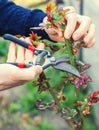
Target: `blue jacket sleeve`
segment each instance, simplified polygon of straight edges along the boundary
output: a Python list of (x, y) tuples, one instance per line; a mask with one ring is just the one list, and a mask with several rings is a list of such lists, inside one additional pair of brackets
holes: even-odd
[[(38, 9), (31, 10), (24, 8), (20, 6), (15, 5), (13, 2), (8, 2), (8, 0), (0, 0), (0, 34), (1, 36), (6, 33), (9, 33), (14, 35), (18, 34), (22, 35), (27, 36), (30, 34), (30, 27), (35, 27), (39, 26), (39, 23), (41, 23), (43, 19), (46, 15), (45, 13)], [(43, 30), (35, 30), (34, 33), (36, 33), (44, 38), (49, 39), (49, 38), (45, 31)]]

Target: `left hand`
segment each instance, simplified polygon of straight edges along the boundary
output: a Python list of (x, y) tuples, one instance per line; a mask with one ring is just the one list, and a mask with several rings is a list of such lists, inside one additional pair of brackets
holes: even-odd
[[(80, 40), (84, 40), (86, 47), (88, 47), (88, 48), (93, 46), (95, 43), (95, 26), (92, 22), (90, 17), (77, 14), (74, 8), (72, 7), (68, 7), (64, 9), (70, 9), (70, 11), (65, 15), (65, 19), (67, 24), (66, 23), (66, 28), (64, 33), (64, 37), (61, 31), (61, 29), (59, 30), (53, 28), (45, 29), (45, 30), (48, 34), (51, 39), (55, 41), (58, 41), (63, 42), (64, 40), (64, 38), (69, 39), (71, 37), (72, 37), (74, 41)], [(46, 17), (45, 20), (43, 21), (46, 21)]]

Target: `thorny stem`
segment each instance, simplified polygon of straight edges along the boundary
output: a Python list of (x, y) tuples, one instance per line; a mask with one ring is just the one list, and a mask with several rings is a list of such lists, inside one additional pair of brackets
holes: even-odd
[[(72, 53), (71, 44), (69, 39), (65, 39), (66, 49), (68, 56), (69, 56), (71, 65), (75, 66), (75, 62), (74, 59), (75, 61), (73, 54)], [(75, 88), (76, 95), (78, 96), (78, 90)], [(69, 74), (68, 73), (68, 75), (69, 75)]]
[[(68, 56), (69, 56), (71, 65), (75, 66), (75, 62), (74, 59), (75, 61), (73, 54), (72, 53), (71, 44), (69, 39), (65, 39), (66, 49)], [(75, 87), (75, 90), (77, 98), (78, 98), (78, 94), (79, 96), (78, 91)], [(82, 123), (83, 124), (83, 117), (81, 113), (80, 112)], [(66, 74), (71, 75), (69, 73)], [(80, 126), (81, 128), (82, 126), (83, 125)], [(75, 129), (76, 130), (79, 128)], [(67, 123), (69, 124), (69, 122)], [(71, 125), (69, 125), (69, 126), (70, 126)]]
[(69, 39), (65, 39), (66, 49), (68, 56), (69, 56), (71, 65), (75, 66), (74, 57), (72, 53), (71, 47), (71, 43), (70, 43)]
[[(65, 39), (66, 49), (68, 56), (69, 56), (71, 65), (75, 66), (74, 57), (72, 53), (70, 40), (69, 39)], [(71, 76), (71, 74), (67, 73), (68, 76)], [(76, 93), (77, 95), (77, 92), (75, 88)]]

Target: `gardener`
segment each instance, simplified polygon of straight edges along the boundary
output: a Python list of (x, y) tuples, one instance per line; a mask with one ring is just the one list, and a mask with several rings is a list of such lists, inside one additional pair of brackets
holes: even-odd
[[(31, 10), (20, 7), (11, 2), (9, 2), (6, 0), (0, 0), (0, 34), (1, 36), (6, 33), (16, 34), (20, 34), (24, 36), (28, 36), (30, 32), (30, 27), (40, 26), (39, 25), (40, 22), (44, 21), (46, 22), (46, 14), (40, 10), (36, 9), (31, 11)], [(95, 25), (91, 23), (91, 22), (90, 18), (86, 16), (82, 16), (76, 13), (73, 7), (66, 7), (70, 9), (70, 13), (68, 13), (65, 17), (67, 25), (66, 24), (66, 29), (64, 34), (65, 38), (69, 38), (72, 36), (73, 39), (75, 40), (79, 40), (82, 38), (84, 41), (87, 47), (90, 47), (94, 45), (95, 41)], [(8, 88), (17, 86), (23, 84), (28, 81), (33, 80), (36, 76), (42, 72), (42, 67), (38, 66), (34, 66), (27, 69), (21, 69), (12, 65), (8, 65), (2, 64), (4, 65), (0, 65), (0, 90), (2, 90)], [(30, 61), (30, 57), (34, 59), (32, 52), (26, 51), (25, 55), (22, 47), (19, 47), (18, 51), (17, 52), (17, 59), (15, 53), (15, 44), (13, 43), (12, 42), (9, 48), (8, 59), (8, 61), (14, 61), (23, 62)], [(37, 30), (33, 32), (37, 33), (37, 34), (42, 36), (42, 38), (50, 39), (56, 41), (63, 41), (63, 38), (62, 33), (54, 29), (50, 28), (51, 29), (41, 30)], [(38, 47), (41, 49), (45, 48), (43, 44)]]
[[(6, 33), (15, 34), (19, 34), (24, 36), (28, 36), (30, 33), (30, 29), (31, 27), (35, 27), (39, 26), (39, 25), (42, 21), (46, 21), (46, 14), (40, 10), (38, 9), (31, 10), (24, 8), (21, 7), (16, 5), (12, 2), (8, 2), (8, 0), (0, 0), (0, 35), (2, 35)], [(86, 43), (87, 47), (91, 47), (95, 42), (94, 36), (93, 38), (95, 32), (95, 28), (94, 24), (91, 23), (91, 19), (90, 18), (86, 16), (82, 16), (76, 13), (75, 9), (72, 7), (66, 7), (67, 9), (71, 9), (65, 17), (67, 25), (66, 24), (66, 29), (64, 35), (67, 39), (71, 37), (72, 36), (74, 40), (78, 40), (83, 37), (84, 42)], [(51, 40), (58, 41), (63, 41), (63, 38), (62, 33), (51, 28), (52, 29), (44, 30), (35, 30), (34, 32), (43, 37), (44, 38), (50, 38)]]

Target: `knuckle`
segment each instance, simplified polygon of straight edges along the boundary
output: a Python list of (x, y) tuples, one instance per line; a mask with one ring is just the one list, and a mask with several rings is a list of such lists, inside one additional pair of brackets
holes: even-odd
[(67, 7), (71, 10), (75, 10), (76, 9), (72, 6)]
[(86, 16), (85, 15), (86, 20), (90, 22), (91, 23), (92, 23), (92, 19), (90, 17)]
[(69, 11), (75, 11), (75, 8), (73, 6), (69, 6), (67, 7), (62, 8), (65, 9), (63, 10), (69, 9)]

